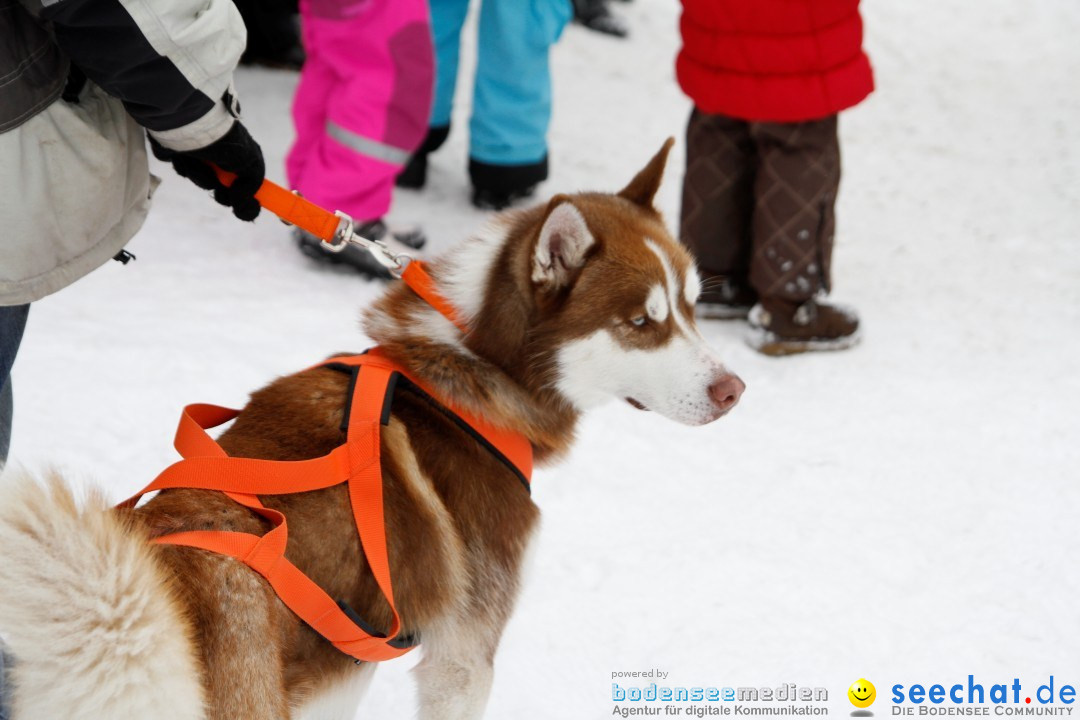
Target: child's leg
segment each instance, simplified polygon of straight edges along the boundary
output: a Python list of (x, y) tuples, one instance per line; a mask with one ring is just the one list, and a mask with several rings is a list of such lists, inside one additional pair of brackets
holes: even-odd
[(479, 24), (478, 65), (470, 130), (470, 173), (475, 187), (510, 192), (526, 190), (547, 178), (547, 132), (551, 115), (551, 86), (549, 50), (572, 15), (571, 4), (565, 0), (483, 0)]
[(834, 207), (840, 179), (840, 160), (836, 115), (822, 120), (793, 124), (751, 123), (751, 134), (757, 145), (760, 164), (755, 184), (754, 240), (750, 279), (759, 296), (759, 304), (748, 316), (754, 332), (750, 343), (764, 354), (782, 355), (814, 350), (835, 350), (849, 347), (857, 343), (859, 320), (852, 310), (822, 301), (820, 296), (831, 289), (830, 275), (834, 228)]
[[(686, 172), (684, 176), (680, 222), (680, 240), (691, 249), (697, 259), (705, 285), (702, 302), (730, 302), (736, 299), (732, 294), (737, 288), (747, 291), (751, 241), (751, 221), (753, 214), (756, 153), (747, 122), (721, 115), (706, 114), (694, 108), (687, 129)], [(726, 283), (730, 295), (722, 298), (721, 283)], [(754, 304), (751, 294), (747, 306)]]
[(293, 186), (316, 203), (346, 212), (361, 222), (380, 218), (389, 210), (394, 177), (423, 138), (429, 117), (433, 79), (433, 54), (425, 0), (370, 0), (354, 14), (343, 12), (338, 3), (312, 2), (313, 7), (327, 6), (327, 12), (312, 16), (307, 23), (310, 42), (318, 47), (333, 75), (333, 85), (324, 88), (326, 113), (319, 141), (295, 178)]
[(460, 56), (460, 36), (469, 6), (469, 0), (431, 0), (430, 5), (432, 29), (435, 49), (435, 88), (431, 116), (428, 122), (429, 128), (423, 141), (410, 159), (406, 167), (397, 177), (397, 186), (419, 189), (425, 185), (427, 173), (427, 156), (442, 146), (449, 134)]
[(431, 0), (430, 5), (432, 31), (436, 55), (436, 74), (435, 91), (430, 122), (431, 128), (447, 128), (450, 124), (459, 65), (461, 32), (469, 6), (469, 0)]
[(296, 139), (286, 158), (286, 174), (291, 188), (298, 189), (306, 170), (307, 163), (315, 156), (324, 135), (327, 103), (338, 82), (334, 69), (329, 63), (321, 45), (317, 32), (312, 29), (311, 2), (302, 2), (300, 6), (302, 15), (302, 38), (306, 53), (306, 60), (302, 68), (292, 107)]
[(753, 253), (750, 276), (751, 282), (761, 297), (801, 303), (830, 288), (830, 268), (834, 228), (834, 207), (840, 179), (840, 158), (836, 115), (821, 120), (799, 123), (752, 123), (749, 129), (758, 149), (759, 163), (755, 186), (755, 207), (753, 223)]

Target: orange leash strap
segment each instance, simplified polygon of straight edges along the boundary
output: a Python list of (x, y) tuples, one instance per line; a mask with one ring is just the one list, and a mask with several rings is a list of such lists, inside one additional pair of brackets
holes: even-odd
[[(333, 239), (341, 220), (338, 216), (269, 180), (264, 180), (255, 196), (261, 206), (287, 222), (303, 229), (324, 240), (329, 241)], [(237, 178), (235, 174), (213, 167), (223, 185), (229, 186)]]
[[(313, 234), (323, 240), (332, 241), (342, 221), (341, 217), (315, 204), (269, 180), (264, 180), (255, 196), (261, 206), (287, 222)], [(420, 261), (412, 260), (403, 272), (402, 279), (414, 292), (447, 318), (464, 334), (468, 333), (467, 326), (451, 303), (437, 291), (433, 280)], [(235, 179), (235, 174), (213, 167), (219, 180), (228, 187)]]
[(457, 311), (449, 301), (437, 291), (434, 281), (429, 274), (421, 261), (415, 260), (408, 264), (402, 275), (401, 279), (419, 296), (456, 326), (462, 333), (467, 335), (469, 331), (468, 327)]

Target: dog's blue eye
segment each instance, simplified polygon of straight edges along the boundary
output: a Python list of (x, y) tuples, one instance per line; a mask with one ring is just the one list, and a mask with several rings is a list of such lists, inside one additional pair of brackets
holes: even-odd
[(647, 322), (646, 316), (639, 316), (631, 319), (631, 323), (636, 327), (643, 327)]

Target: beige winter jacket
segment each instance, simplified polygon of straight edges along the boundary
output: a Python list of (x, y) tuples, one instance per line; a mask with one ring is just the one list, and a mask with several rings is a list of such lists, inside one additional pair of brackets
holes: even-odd
[[(155, 183), (148, 170), (144, 127), (164, 146), (183, 151), (206, 146), (223, 136), (235, 121), (235, 102), (230, 91), (232, 74), (246, 41), (243, 22), (230, 0), (21, 0), (0, 0), (0, 109), (0, 306), (33, 302), (72, 283), (115, 256), (143, 224)], [(47, 73), (67, 72), (67, 64), (38, 62), (58, 51), (77, 69), (62, 98), (44, 97), (37, 89), (57, 84)], [(90, 81), (79, 83), (82, 69)]]

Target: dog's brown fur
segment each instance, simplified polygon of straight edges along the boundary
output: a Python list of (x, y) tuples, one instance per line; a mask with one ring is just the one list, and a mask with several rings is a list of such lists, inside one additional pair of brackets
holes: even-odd
[[(522, 485), (495, 458), (419, 397), (400, 390), (394, 401), (392, 422), (383, 432), (382, 449), (387, 535), (396, 602), (407, 634), (419, 633), (462, 603), (473, 616), (499, 628), (507, 619), (517, 585), (516, 572), (539, 512)], [(255, 573), (231, 559), (181, 548), (162, 548), (163, 560), (173, 571), (192, 615), (206, 677), (209, 718), (288, 718), (287, 707), (300, 705), (310, 691), (352, 668), (352, 661), (299, 622)], [(287, 377), (254, 394), (236, 423), (219, 440), (230, 456), (297, 461), (325, 454), (344, 441), (340, 428), (347, 392), (348, 376), (321, 368)], [(344, 600), (377, 628), (390, 625), (390, 611), (366, 565), (344, 485), (320, 491), (262, 498), (265, 504), (286, 514), (291, 532), (287, 557), (335, 598)], [(137, 512), (153, 536), (197, 528), (262, 533), (268, 529), (264, 521), (216, 492), (181, 490), (161, 494)], [(506, 575), (494, 590), (475, 582), (495, 572)], [(258, 679), (258, 684), (236, 684), (239, 676)]]

